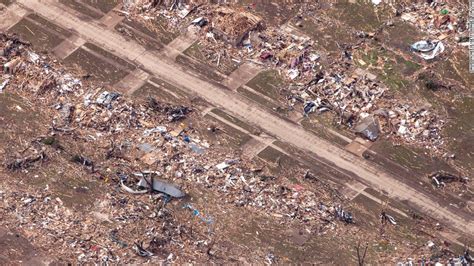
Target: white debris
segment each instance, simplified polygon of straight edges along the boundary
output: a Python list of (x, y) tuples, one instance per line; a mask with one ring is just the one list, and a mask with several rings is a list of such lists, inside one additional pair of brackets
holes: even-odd
[(231, 165), (225, 162), (223, 162), (221, 163), (216, 165), (216, 168), (222, 171), (223, 170), (229, 167)]
[(3, 81), (0, 85), (0, 93), (4, 92), (3, 91), (3, 90), (9, 82), (9, 79), (7, 79)]
[(164, 126), (157, 126), (157, 127), (150, 129), (145, 130), (144, 132), (144, 136), (149, 136), (154, 133), (163, 133), (167, 132), (167, 128)]
[(372, 0), (372, 2), (374, 5), (378, 5), (383, 1), (381, 0)]
[(289, 78), (293, 80), (297, 78), (300, 74), (299, 70), (297, 69), (292, 69), (288, 70), (288, 76), (291, 77)]
[(29, 59), (32, 63), (37, 63), (39, 61), (40, 57), (39, 55), (35, 53), (30, 51), (29, 53), (28, 51)]

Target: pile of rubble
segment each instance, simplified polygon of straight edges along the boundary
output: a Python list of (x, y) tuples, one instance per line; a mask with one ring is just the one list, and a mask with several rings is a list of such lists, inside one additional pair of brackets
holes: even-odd
[[(63, 68), (59, 63), (30, 49), (29, 45), (11, 36), (0, 34), (0, 63), (3, 67), (0, 83), (0, 91), (19, 94), (41, 108), (44, 115), (54, 117), (50, 125), (48, 136), (32, 141), (20, 156), (13, 154), (6, 158), (4, 169), (13, 175), (39, 168), (50, 159), (57, 158), (65, 163), (71, 162), (90, 177), (100, 180), (110, 189), (92, 213), (82, 214), (65, 207), (63, 201), (51, 193), (48, 188), (31, 193), (5, 190), (0, 192), (3, 226), (12, 218), (31, 240), (49, 248), (49, 254), (56, 254), (60, 249), (67, 261), (89, 262), (137, 263), (139, 257), (159, 258), (153, 262), (206, 261), (213, 253), (213, 236), (218, 233), (209, 228), (216, 220), (183, 200), (183, 196), (193, 189), (206, 189), (222, 197), (222, 203), (254, 210), (262, 214), (274, 217), (282, 224), (298, 222), (311, 230), (317, 227), (317, 233), (342, 232), (345, 224), (357, 224), (357, 220), (345, 206), (348, 202), (328, 184), (309, 173), (298, 170), (277, 176), (272, 175), (268, 170), (211, 144), (185, 121), (194, 114), (192, 108), (163, 103), (151, 98), (143, 102), (133, 102), (112, 89), (98, 88)], [(261, 61), (287, 70), (290, 78), (305, 84), (294, 90), (294, 102), (304, 102), (305, 113), (332, 110), (340, 116), (342, 123), (354, 125), (372, 115), (387, 118), (387, 126), (381, 121), (382, 129), (387, 128), (409, 138), (424, 133), (432, 116), (424, 111), (415, 111), (409, 106), (391, 104), (387, 107), (378, 102), (387, 90), (368, 75), (356, 78), (339, 75), (321, 73), (317, 63), (319, 56), (311, 47), (311, 41), (286, 34), (266, 36), (265, 31), (253, 32), (257, 19), (249, 22), (252, 33), (240, 41), (244, 52)], [(57, 143), (57, 138), (87, 143), (88, 148), (80, 149), (71, 145)], [(182, 212), (176, 209), (185, 210), (203, 222), (191, 228), (189, 218), (181, 217)], [(233, 35), (234, 44), (243, 33), (223, 28), (222, 33)], [(106, 223), (113, 221), (117, 228), (95, 223), (97, 219)], [(318, 183), (314, 186), (308, 185), (309, 179)], [(243, 18), (231, 14), (232, 20)], [(181, 12), (181, 17), (186, 18), (188, 14)], [(301, 183), (290, 181), (289, 176)]]
[[(67, 71), (58, 63), (45, 56), (34, 53), (27, 44), (7, 35), (1, 35), (2, 40), (0, 47), (3, 51), (0, 62), (4, 67), (1, 80), (9, 80), (8, 85), (3, 88), (4, 92), (19, 94), (28, 99), (36, 105), (45, 107), (42, 113), (53, 116), (48, 136), (32, 142), (31, 146), (26, 148), (21, 157), (10, 156), (6, 158), (5, 169), (13, 172), (26, 171), (41, 167), (40, 161), (57, 157), (75, 164), (77, 168), (101, 180), (107, 180), (112, 188), (121, 188), (121, 192), (110, 194), (110, 199), (119, 202), (125, 194), (129, 198), (152, 191), (164, 193), (164, 197), (152, 198), (164, 202), (180, 197), (197, 184), (222, 196), (229, 205), (242, 206), (280, 218), (282, 222), (300, 221), (312, 226), (326, 227), (333, 230), (338, 227), (338, 220), (344, 223), (352, 223), (352, 216), (339, 206), (346, 201), (332, 192), (324, 182), (316, 189), (310, 189), (302, 185), (291, 184), (285, 176), (273, 177), (264, 169), (259, 169), (252, 163), (214, 147), (201, 137), (197, 131), (181, 122), (194, 113), (191, 108), (163, 103), (151, 98), (141, 103), (133, 102), (119, 93), (94, 87)], [(44, 233), (53, 225), (59, 233), (59, 228), (73, 228), (75, 217), (64, 215), (60, 200), (50, 199), (46, 191), (32, 197), (34, 202), (17, 209), (24, 217), (26, 225), (33, 217), (27, 214), (33, 208), (54, 208), (55, 212), (46, 217), (37, 217), (40, 221), (32, 226)], [(89, 251), (79, 254), (78, 260), (84, 262), (100, 259), (112, 261), (120, 261), (109, 253), (116, 248), (96, 246), (92, 252), (91, 242), (84, 243), (74, 238), (61, 243), (66, 249), (79, 245)], [(57, 138), (86, 141), (90, 149), (78, 150), (58, 144)], [(114, 210), (107, 219), (130, 223), (139, 218), (128, 215), (120, 208)], [(141, 230), (155, 230), (149, 227), (157, 214), (147, 211), (146, 216), (152, 216), (146, 228)], [(149, 256), (139, 244), (135, 249), (139, 256)], [(159, 179), (155, 182), (143, 177), (150, 171)], [(64, 224), (58, 225), (59, 217), (65, 217)], [(304, 173), (291, 173), (304, 179)], [(11, 194), (11, 201), (18, 200), (17, 195)], [(177, 248), (181, 243), (174, 243), (172, 247)]]
[(461, 186), (466, 184), (470, 181), (468, 177), (459, 176), (455, 175), (442, 171), (434, 173), (433, 173), (428, 176), (429, 178), (436, 187), (439, 188), (445, 187), (447, 184), (452, 183), (456, 183)]
[[(223, 6), (221, 6), (211, 11), (213, 12), (205, 16), (211, 19), (212, 31), (220, 39), (235, 46), (240, 45), (247, 36), (250, 31), (256, 30), (260, 27), (262, 27), (262, 19), (259, 17), (249, 12), (244, 11), (242, 12), (237, 12), (236, 10)], [(198, 18), (198, 24), (202, 24), (200, 19)], [(196, 24), (195, 19), (193, 24)], [(205, 20), (207, 18), (202, 18)]]
[[(14, 213), (16, 220), (15, 229), (26, 233), (30, 241), (39, 246), (61, 264), (70, 262), (85, 263), (89, 262), (116, 263), (136, 263), (143, 257), (148, 260), (152, 258), (156, 261), (169, 262), (184, 258), (196, 258), (195, 251), (201, 249), (197, 246), (207, 246), (210, 241), (207, 234), (190, 233), (190, 224), (182, 221), (186, 221), (181, 213), (171, 207), (161, 208), (155, 206), (162, 206), (156, 199), (148, 196), (138, 197), (129, 197), (118, 192), (104, 193), (104, 199), (95, 208), (92, 212), (83, 213), (71, 209), (47, 187), (37, 191), (33, 194), (16, 190), (12, 192), (5, 190), (0, 191), (1, 202), (0, 207), (3, 219), (0, 225), (8, 226), (9, 217)], [(198, 223), (194, 227), (196, 232), (200, 231)]]
[(313, 112), (321, 113), (331, 111), (337, 115), (338, 123), (345, 125), (364, 137), (374, 142), (382, 133), (398, 140), (422, 145), (431, 150), (442, 152), (443, 140), (441, 134), (441, 130), (445, 122), (439, 119), (436, 114), (430, 111), (429, 107), (417, 106), (407, 102), (402, 102), (389, 96), (390, 92), (384, 85), (377, 81), (375, 75), (358, 68), (353, 75), (327, 73), (321, 72), (314, 80), (307, 84), (299, 87), (293, 86), (293, 96), (291, 100), (293, 104), (304, 101), (304, 114), (307, 115)]
[(431, 38), (446, 42), (453, 44), (458, 43), (463, 46), (468, 46), (469, 40), (469, 30), (468, 20), (469, 6), (465, 3), (453, 1), (426, 1), (422, 2), (414, 2), (403, 6), (402, 10), (398, 10), (402, 20), (410, 23), (429, 35)]
[[(176, 5), (174, 9), (166, 9), (162, 6), (154, 5), (150, 2), (124, 6), (126, 14), (140, 21), (157, 20), (158, 16), (166, 18), (168, 28), (174, 28), (174, 32), (183, 29), (190, 29), (199, 32), (199, 42), (209, 61), (218, 68), (223, 60), (232, 61), (236, 64), (240, 64), (246, 61), (250, 61), (264, 65), (282, 68), (286, 73), (286, 77), (290, 80), (306, 81), (311, 78), (311, 73), (316, 67), (320, 67), (317, 61), (321, 55), (312, 47), (313, 43), (309, 38), (302, 38), (286, 32), (282, 29), (265, 25), (263, 19), (247, 10), (242, 10), (227, 6), (210, 4)], [(154, 26), (150, 26), (152, 31)]]
[[(340, 58), (332, 58), (339, 63), (324, 69), (319, 58), (328, 56), (323, 52), (315, 49), (314, 41), (309, 38), (293, 35), (280, 28), (265, 25), (261, 19), (246, 10), (238, 12), (230, 7), (218, 5), (176, 5), (174, 9), (167, 9), (147, 3), (128, 8), (132, 17), (151, 17), (166, 13), (168, 18), (181, 18), (177, 24), (175, 19), (170, 23), (179, 28), (187, 28), (187, 25), (192, 25), (200, 32), (198, 41), (208, 60), (218, 67), (225, 59), (240, 64), (246, 60), (271, 68), (276, 68), (291, 84), (289, 88), (279, 88), (283, 92), (287, 92), (291, 108), (296, 105), (303, 104), (304, 113), (332, 111), (337, 115), (340, 124), (347, 126), (356, 132), (371, 140), (375, 140), (383, 133), (397, 140), (425, 147), (436, 152), (443, 153), (443, 140), (441, 134), (444, 121), (428, 108), (419, 108), (412, 102), (395, 100), (388, 97), (389, 91), (374, 75), (352, 67), (350, 50), (345, 50)], [(434, 46), (428, 51), (437, 55), (444, 47)], [(234, 22), (238, 17), (246, 22), (245, 26)], [(184, 16), (177, 16), (183, 10), (191, 11)]]

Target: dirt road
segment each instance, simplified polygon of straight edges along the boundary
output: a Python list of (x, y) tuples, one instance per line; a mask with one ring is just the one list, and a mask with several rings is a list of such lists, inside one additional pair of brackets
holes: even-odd
[(280, 140), (291, 144), (301, 149), (308, 150), (333, 163), (336, 167), (354, 174), (364, 183), (377, 189), (386, 191), (391, 198), (402, 201), (421, 212), (431, 216), (464, 233), (474, 236), (474, 222), (471, 215), (454, 209), (454, 207), (440, 205), (436, 200), (412, 187), (398, 181), (396, 177), (386, 173), (380, 168), (365, 160), (337, 147), (305, 130), (300, 126), (277, 116), (251, 102), (230, 89), (225, 89), (208, 82), (185, 70), (175, 62), (157, 53), (149, 51), (135, 42), (125, 40), (120, 34), (109, 29), (95, 21), (83, 21), (66, 9), (56, 1), (34, 0), (19, 0), (18, 3), (22, 6), (36, 12), (51, 21), (65, 28), (70, 29), (82, 38), (99, 46), (121, 57), (135, 62), (154, 75), (170, 83), (183, 88), (200, 96), (210, 103), (221, 108), (238, 117), (265, 130)]

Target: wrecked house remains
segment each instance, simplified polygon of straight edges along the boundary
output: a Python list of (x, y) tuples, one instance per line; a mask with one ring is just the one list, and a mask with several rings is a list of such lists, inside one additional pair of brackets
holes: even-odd
[(0, 173), (0, 263), (9, 264), (321, 264), (472, 265), (473, 228), (472, 179), (474, 164), (473, 91), (474, 77), (467, 69), (470, 35), (468, 1), (240, 1), (146, 0), (100, 1), (0, 0)]

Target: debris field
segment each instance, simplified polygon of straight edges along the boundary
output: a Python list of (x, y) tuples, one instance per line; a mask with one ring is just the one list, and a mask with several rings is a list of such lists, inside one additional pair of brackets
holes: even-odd
[[(473, 259), (470, 250), (471, 239), (449, 238), (451, 231), (433, 217), (425, 216), (364, 185), (354, 194), (327, 177), (340, 178), (322, 165), (311, 168), (298, 163), (298, 158), (274, 142), (253, 156), (248, 156), (242, 147), (267, 137), (262, 131), (243, 134), (247, 144), (232, 146), (226, 138), (233, 133), (225, 126), (203, 114), (208, 106), (197, 97), (187, 101), (168, 101), (163, 94), (131, 95), (114, 85), (96, 81), (93, 73), (36, 47), (13, 32), (0, 32), (0, 120), (3, 129), (0, 133), (0, 214), (0, 263), (60, 264), (224, 263), (248, 263), (269, 264), (282, 263), (393, 264), (402, 265), (448, 263), (470, 266)], [(195, 38), (190, 46), (180, 54), (219, 76), (227, 76), (248, 64), (258, 69), (253, 78), (263, 73), (273, 73), (280, 82), (276, 87), (277, 94), (263, 97), (287, 112), (302, 120), (329, 116), (334, 126), (353, 137), (366, 139), (369, 147), (385, 140), (392, 145), (424, 150), (426, 154), (444, 160), (450, 170), (434, 169), (419, 178), (431, 189), (467, 202), (471, 194), (470, 169), (456, 158), (448, 128), (453, 122), (448, 109), (406, 92), (386, 74), (398, 67), (380, 55), (390, 54), (409, 69), (408, 79), (449, 102), (453, 94), (472, 95), (472, 89), (459, 80), (447, 78), (436, 67), (453, 55), (468, 50), (467, 5), (457, 1), (405, 1), (395, 4), (369, 0), (380, 23), (375, 26), (367, 22), (364, 30), (347, 29), (345, 39), (334, 40), (334, 47), (311, 34), (310, 30), (340, 28), (330, 9), (340, 5), (319, 3), (274, 3), (278, 11), (273, 21), (261, 3), (210, 3), (203, 1), (176, 1), (124, 0), (109, 12), (119, 14), (130, 25), (137, 25), (157, 34), (170, 34), (155, 41), (164, 47), (180, 36)], [(396, 40), (382, 41), (387, 33), (407, 23), (421, 35), (400, 47)], [(115, 30), (146, 47), (151, 41), (122, 23)], [(264, 152), (279, 154), (270, 160), (264, 159)], [(471, 212), (469, 202), (456, 206)], [(251, 81), (235, 90), (251, 86)]]

